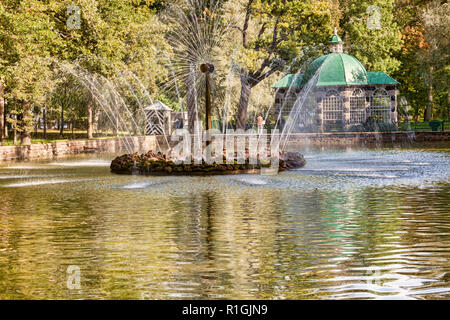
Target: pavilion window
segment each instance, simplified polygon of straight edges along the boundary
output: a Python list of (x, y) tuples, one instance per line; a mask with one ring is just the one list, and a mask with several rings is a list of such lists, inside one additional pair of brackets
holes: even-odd
[(298, 97), (297, 95), (293, 94), (289, 94), (289, 95), (285, 97), (282, 101), (281, 111), (284, 115), (285, 114), (289, 115)]
[(323, 100), (323, 121), (342, 121), (343, 117), (343, 99), (340, 95), (336, 90), (331, 90), (327, 92), (326, 96)]
[(382, 89), (377, 89), (374, 93), (370, 103), (369, 114), (372, 119), (378, 122), (391, 122), (391, 98), (388, 94), (386, 90)]
[(365, 121), (365, 101), (366, 101), (364, 93), (361, 89), (357, 89), (355, 90), (354, 90), (351, 97), (350, 98), (350, 123), (361, 123)]

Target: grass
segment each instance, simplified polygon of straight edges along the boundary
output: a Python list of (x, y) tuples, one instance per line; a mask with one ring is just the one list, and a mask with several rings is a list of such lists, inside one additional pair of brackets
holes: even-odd
[[(44, 138), (43, 130), (42, 132), (41, 130), (36, 133), (35, 132), (31, 133), (31, 144), (41, 144), (57, 142), (88, 140), (109, 139), (117, 137), (111, 132), (102, 132), (94, 133), (94, 139), (88, 139), (85, 131), (75, 130), (72, 137), (72, 131), (65, 132), (64, 137), (60, 137), (59, 130), (47, 130), (46, 138)], [(10, 133), (9, 137), (4, 140), (4, 146), (14, 146), (12, 135)], [(17, 145), (20, 145), (20, 136), (18, 135), (17, 139), (18, 143)], [(124, 132), (120, 135), (127, 135), (129, 134)]]

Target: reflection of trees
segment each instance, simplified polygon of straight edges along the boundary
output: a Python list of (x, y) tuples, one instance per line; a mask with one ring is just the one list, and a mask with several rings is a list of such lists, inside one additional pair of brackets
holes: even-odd
[[(5, 189), (0, 202), (0, 298), (35, 298), (42, 297), (65, 298), (139, 298), (144, 291), (147, 298), (303, 298), (320, 297), (328, 294), (324, 289), (349, 284), (352, 280), (336, 280), (354, 276), (364, 276), (368, 266), (382, 266), (389, 272), (396, 272), (391, 260), (435, 266), (432, 272), (448, 272), (444, 264), (449, 258), (448, 251), (442, 250), (448, 242), (448, 185), (429, 190), (394, 187), (341, 190), (284, 190), (268, 187), (234, 187), (226, 184), (216, 187), (218, 180), (211, 178), (206, 184), (198, 183), (195, 190), (189, 182), (165, 189), (163, 185), (136, 192), (100, 186), (82, 185), (66, 190), (57, 186), (37, 188)], [(80, 265), (82, 273), (82, 294), (67, 291), (65, 270), (69, 264)], [(404, 260), (410, 248), (419, 248), (434, 253), (424, 258), (417, 254)]]
[[(288, 234), (291, 228), (285, 216), (289, 209), (285, 204), (287, 200), (282, 193), (264, 189), (242, 191), (226, 190), (218, 192), (208, 190), (190, 194), (187, 202), (183, 203), (185, 215), (179, 214), (180, 220), (177, 224), (180, 230), (177, 242), (180, 261), (190, 261), (189, 267), (184, 266), (177, 274), (177, 282), (182, 283), (189, 281), (197, 283), (202, 289), (201, 298), (227, 297), (238, 298), (260, 298), (280, 295), (279, 290), (289, 289), (284, 280), (284, 274), (295, 272), (308, 256), (307, 249), (296, 243), (294, 236)], [(303, 290), (299, 287), (290, 293), (292, 297), (299, 295)], [(173, 209), (181, 209), (178, 201), (172, 201)]]

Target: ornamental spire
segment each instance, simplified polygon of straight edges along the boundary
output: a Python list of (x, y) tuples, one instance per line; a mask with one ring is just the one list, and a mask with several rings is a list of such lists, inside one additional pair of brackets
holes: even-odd
[(337, 31), (337, 27), (335, 27), (333, 36), (331, 37), (329, 42), (330, 46), (330, 52), (335, 53), (343, 53), (343, 43), (342, 39), (338, 36)]

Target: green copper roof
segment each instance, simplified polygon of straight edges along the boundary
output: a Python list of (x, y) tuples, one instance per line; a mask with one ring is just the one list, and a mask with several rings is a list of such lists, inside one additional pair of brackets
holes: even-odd
[[(400, 83), (381, 71), (376, 72), (367, 72), (368, 81), (367, 85), (396, 85)], [(274, 88), (288, 88), (292, 86), (295, 87), (299, 87), (303, 86), (302, 80), (304, 76), (303, 74), (288, 74), (272, 86)], [(366, 85), (366, 83), (361, 83), (358, 85)], [(321, 85), (324, 86), (324, 84)]]
[(334, 85), (343, 85), (368, 84), (367, 72), (362, 64), (354, 57), (343, 53), (331, 53), (320, 57), (311, 63), (308, 67), (302, 80), (304, 85), (313, 77), (320, 68), (317, 85), (319, 86)]
[(274, 88), (286, 88), (291, 86), (298, 87), (302, 86), (302, 82), (303, 74), (288, 74), (272, 86)]
[(388, 75), (381, 71), (376, 71), (378, 72), (368, 72), (368, 76), (369, 84), (371, 85), (380, 84), (391, 85), (396, 84), (400, 84), (400, 83)]
[(341, 38), (336, 34), (335, 34), (330, 38), (329, 43), (338, 43), (343, 42)]

